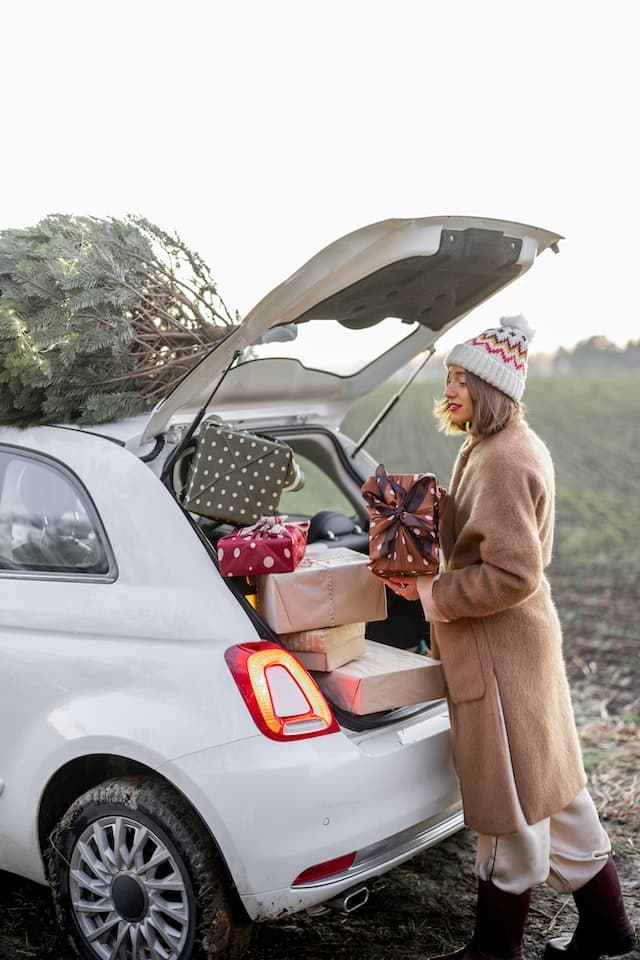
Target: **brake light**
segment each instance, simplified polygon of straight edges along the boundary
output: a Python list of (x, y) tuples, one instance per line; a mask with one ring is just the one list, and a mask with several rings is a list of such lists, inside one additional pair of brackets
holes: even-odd
[(345, 871), (349, 869), (355, 860), (356, 854), (357, 853), (353, 852), (315, 865), (305, 870), (298, 875), (293, 882), (293, 886), (315, 882)]
[(238, 645), (230, 648), (225, 652), (225, 659), (255, 723), (267, 737), (280, 741), (301, 739), (339, 732), (339, 727), (328, 704), (314, 680), (300, 663), (290, 652), (267, 640)]

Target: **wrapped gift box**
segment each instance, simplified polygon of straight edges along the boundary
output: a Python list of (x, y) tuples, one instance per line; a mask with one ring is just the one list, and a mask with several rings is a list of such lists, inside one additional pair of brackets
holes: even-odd
[(190, 464), (183, 504), (188, 511), (207, 517), (240, 525), (251, 525), (262, 516), (276, 514), (282, 489), (289, 483), (294, 471), (291, 448), (284, 443), (236, 429), (217, 421), (208, 421), (203, 423), (196, 441), (196, 449)]
[(285, 523), (285, 517), (264, 517), (251, 527), (240, 527), (218, 540), (217, 551), (220, 571), (223, 576), (254, 576), (258, 574), (288, 572), (293, 571), (303, 557), (306, 546), (308, 523)]
[(383, 582), (370, 571), (367, 556), (346, 548), (334, 548), (320, 555), (305, 555), (295, 571), (289, 573), (261, 575), (257, 577), (258, 605), (261, 614), (276, 633), (288, 633), (358, 622), (381, 620), (386, 619), (386, 596)]
[(434, 474), (427, 473), (405, 474), (387, 474), (383, 464), (377, 467), (375, 476), (369, 478), (363, 486), (362, 491), (370, 518), (369, 549), (372, 570), (377, 574), (407, 576), (438, 573), (439, 565), (439, 518), (446, 496), (444, 489), (439, 485)]
[(295, 653), (296, 657), (308, 670), (331, 671), (364, 654), (365, 650), (365, 622), (359, 622), (333, 627), (328, 627), (291, 633), (280, 635), (278, 639), (286, 648)]
[(329, 700), (337, 706), (353, 714), (363, 715), (445, 697), (445, 683), (441, 661), (367, 640), (364, 655), (328, 673), (314, 674), (316, 681)]

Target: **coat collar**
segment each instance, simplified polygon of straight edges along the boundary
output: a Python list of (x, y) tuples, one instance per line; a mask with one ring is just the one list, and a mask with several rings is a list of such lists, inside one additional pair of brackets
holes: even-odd
[(513, 418), (501, 431), (488, 437), (478, 437), (468, 436), (459, 451), (453, 470), (449, 493), (455, 495), (471, 453), (475, 448), (483, 444), (491, 444), (495, 442), (508, 442), (523, 432), (527, 430), (527, 423), (521, 418)]

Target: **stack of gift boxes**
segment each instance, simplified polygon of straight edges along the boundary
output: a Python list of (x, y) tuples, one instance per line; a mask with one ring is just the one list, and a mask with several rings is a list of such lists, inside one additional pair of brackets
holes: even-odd
[(370, 571), (368, 557), (347, 548), (334, 548), (315, 555), (307, 553), (293, 573), (260, 576), (257, 580), (260, 612), (278, 635), (281, 643), (294, 654), (313, 674), (319, 686), (333, 704), (351, 713), (368, 714), (445, 696), (440, 662), (365, 639), (366, 622), (386, 619), (386, 595), (383, 581)]
[[(375, 572), (375, 560), (353, 550), (339, 547), (318, 552), (306, 548), (306, 524), (286, 523), (286, 517), (261, 518), (253, 527), (238, 529), (218, 542), (218, 552), (221, 574), (228, 576), (250, 576), (256, 580), (259, 613), (278, 636), (279, 640), (310, 671), (327, 697), (336, 706), (354, 714), (367, 714), (441, 698), (446, 694), (440, 661), (364, 639), (367, 622), (387, 619), (385, 583)], [(371, 534), (371, 557), (381, 554), (375, 538), (375, 522)], [(433, 550), (432, 538), (428, 548)]]
[(261, 614), (283, 642), (313, 674), (330, 701), (352, 713), (372, 713), (444, 696), (444, 682), (439, 662), (365, 639), (366, 622), (386, 619), (386, 596), (383, 581), (375, 574), (411, 576), (432, 573), (437, 569), (436, 525), (439, 489), (432, 475), (387, 475), (382, 464), (362, 488), (370, 518), (370, 559), (352, 550), (336, 548), (315, 556), (306, 549), (306, 524), (290, 524), (276, 514), (280, 496), (295, 480), (293, 450), (282, 441), (238, 429), (213, 417), (201, 424), (182, 501), (189, 512), (240, 526), (218, 541), (219, 568), (224, 576), (249, 578), (257, 584), (257, 602)]

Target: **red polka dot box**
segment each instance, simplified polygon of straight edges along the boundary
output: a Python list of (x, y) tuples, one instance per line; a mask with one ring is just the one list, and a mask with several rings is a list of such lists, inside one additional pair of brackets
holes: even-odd
[(220, 573), (224, 576), (243, 576), (293, 572), (305, 553), (309, 522), (285, 523), (286, 517), (275, 517), (263, 517), (251, 527), (240, 527), (218, 540), (218, 556)]

